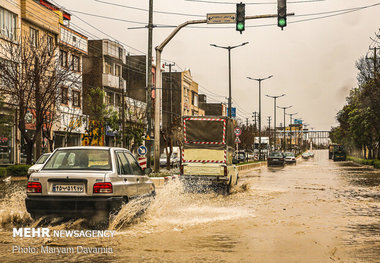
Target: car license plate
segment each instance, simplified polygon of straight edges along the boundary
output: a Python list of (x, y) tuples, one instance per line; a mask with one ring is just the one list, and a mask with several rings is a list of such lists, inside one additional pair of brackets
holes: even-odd
[(83, 192), (84, 188), (84, 186), (82, 185), (53, 185), (53, 192), (61, 192), (78, 193)]
[(273, 161), (278, 161), (278, 159), (273, 159)]

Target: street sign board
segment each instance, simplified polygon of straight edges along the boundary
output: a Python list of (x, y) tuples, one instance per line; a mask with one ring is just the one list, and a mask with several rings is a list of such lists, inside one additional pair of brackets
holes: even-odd
[(239, 137), (236, 137), (235, 139), (235, 143), (237, 143), (237, 144), (241, 143), (241, 141)]
[(236, 13), (210, 13), (212, 14), (207, 14), (207, 24), (220, 24), (235, 23), (236, 21)]
[(236, 136), (240, 136), (242, 132), (240, 128), (239, 129), (238, 127), (234, 129), (234, 132)]
[(142, 156), (146, 155), (147, 152), (147, 148), (143, 145), (141, 145), (138, 149), (138, 154)]
[[(232, 118), (236, 118), (236, 108), (234, 107), (232, 107), (231, 116)], [(229, 108), (227, 108), (227, 116), (229, 116)]]
[(141, 168), (144, 169), (147, 167), (147, 158), (145, 157), (138, 157), (138, 162)]
[(302, 120), (300, 119), (294, 119), (294, 124), (302, 124)]

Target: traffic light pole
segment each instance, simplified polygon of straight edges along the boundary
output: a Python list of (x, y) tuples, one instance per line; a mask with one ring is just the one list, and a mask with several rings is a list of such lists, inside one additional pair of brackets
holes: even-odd
[[(196, 24), (207, 24), (207, 19), (202, 20), (193, 20), (187, 21), (177, 26), (161, 44), (155, 48), (156, 52), (156, 76), (155, 74), (156, 80), (156, 100), (155, 111), (160, 110), (160, 105), (162, 85), (161, 68), (161, 55), (165, 46), (166, 46), (181, 29), (189, 25)], [(159, 171), (160, 142), (160, 114), (155, 114), (155, 121), (154, 132), (155, 136), (154, 143), (154, 167), (155, 173)], [(246, 20), (255, 19), (270, 18), (279, 16), (276, 14), (265, 14), (267, 15), (246, 16), (245, 18)], [(295, 15), (292, 13), (288, 14), (288, 16)], [(148, 72), (152, 72), (150, 68)]]

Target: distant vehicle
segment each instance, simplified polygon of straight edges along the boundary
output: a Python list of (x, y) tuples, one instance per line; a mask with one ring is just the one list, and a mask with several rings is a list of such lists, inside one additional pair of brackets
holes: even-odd
[(40, 170), (46, 162), (51, 154), (52, 153), (44, 153), (46, 154), (42, 154), (38, 159), (35, 164), (28, 169), (28, 177), (33, 173), (40, 171)]
[(154, 184), (146, 174), (150, 172), (150, 167), (143, 171), (130, 151), (122, 148), (110, 147), (80, 146), (75, 147), (58, 148), (54, 151), (41, 170), (37, 173), (32, 173), (28, 181), (26, 192), (27, 196), (25, 200), (27, 210), (32, 217), (49, 216), (61, 216), (74, 218), (79, 217), (93, 218), (102, 222), (108, 222), (109, 214), (118, 212), (124, 203), (126, 203), (132, 198), (155, 194)]
[(304, 159), (308, 159), (310, 156), (308, 152), (304, 152), (303, 154), (302, 152), (302, 158)]
[(336, 145), (335, 147), (334, 145), (334, 150), (332, 159), (334, 160), (332, 161), (345, 161), (346, 159), (346, 152), (343, 146), (341, 145)]
[(294, 153), (290, 152), (286, 152), (284, 153), (285, 159), (285, 163), (291, 163), (295, 164), (296, 162), (296, 158)]
[[(170, 157), (170, 166), (173, 167), (178, 167), (180, 162), (180, 160), (178, 155), (175, 151)], [(161, 154), (160, 159), (160, 166), (162, 167), (166, 167), (167, 165), (167, 155), (165, 152)]]
[[(264, 159), (266, 155), (267, 157), (270, 148), (269, 139), (269, 137), (261, 137), (261, 154), (264, 155)], [(260, 146), (259, 141), (260, 143), (260, 137), (255, 137), (254, 140), (254, 150), (255, 154), (259, 155), (259, 150)]]
[(207, 188), (216, 189), (226, 194), (229, 193), (232, 186), (237, 184), (238, 178), (238, 172), (233, 159), (235, 143), (235, 138), (234, 129), (236, 126), (236, 121), (224, 116), (185, 116), (183, 119), (184, 126), (183, 133), (184, 142), (182, 160), (182, 164), (180, 168), (181, 176), (178, 178), (183, 182), (186, 189), (191, 190), (196, 190), (201, 185)]
[(339, 145), (335, 143), (331, 144), (330, 144), (328, 148), (329, 150), (329, 159), (332, 159), (333, 157), (335, 147), (338, 147)]
[(243, 151), (238, 151), (240, 152), (235, 152), (234, 157), (234, 161), (235, 159), (236, 163), (244, 162), (247, 161), (248, 157), (248, 154), (247, 153)]
[(275, 151), (273, 152), (269, 152), (269, 154), (267, 160), (267, 165), (269, 166), (278, 165), (283, 166), (285, 164), (285, 160), (284, 156), (282, 152)]
[(314, 152), (309, 151), (308, 153), (310, 158), (311, 156), (313, 159), (314, 155)]

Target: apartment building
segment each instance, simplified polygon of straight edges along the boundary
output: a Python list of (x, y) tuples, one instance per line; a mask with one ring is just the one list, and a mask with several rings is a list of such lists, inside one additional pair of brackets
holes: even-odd
[(199, 107), (198, 88), (198, 83), (193, 80), (190, 70), (186, 70), (182, 72), (163, 72), (162, 77), (162, 83), (163, 88), (162, 93), (162, 118), (163, 128), (168, 127), (170, 122), (178, 122), (180, 117), (188, 115), (201, 116), (205, 116), (205, 111)]
[[(0, 109), (1, 126), (0, 135), (0, 164), (12, 164), (17, 161), (20, 150), (20, 144), (16, 142), (17, 136), (20, 136), (14, 123), (12, 123), (14, 119), (14, 114), (13, 110), (14, 108), (10, 103), (9, 98), (2, 96), (0, 103), (1, 108)], [(10, 44), (16, 44), (17, 40), (20, 36), (21, 16), (20, 0), (0, 1), (0, 41), (2, 45), (7, 43)], [(0, 51), (0, 59), (5, 60), (9, 59), (7, 55)], [(3, 81), (0, 78), (0, 85), (4, 85)]]

